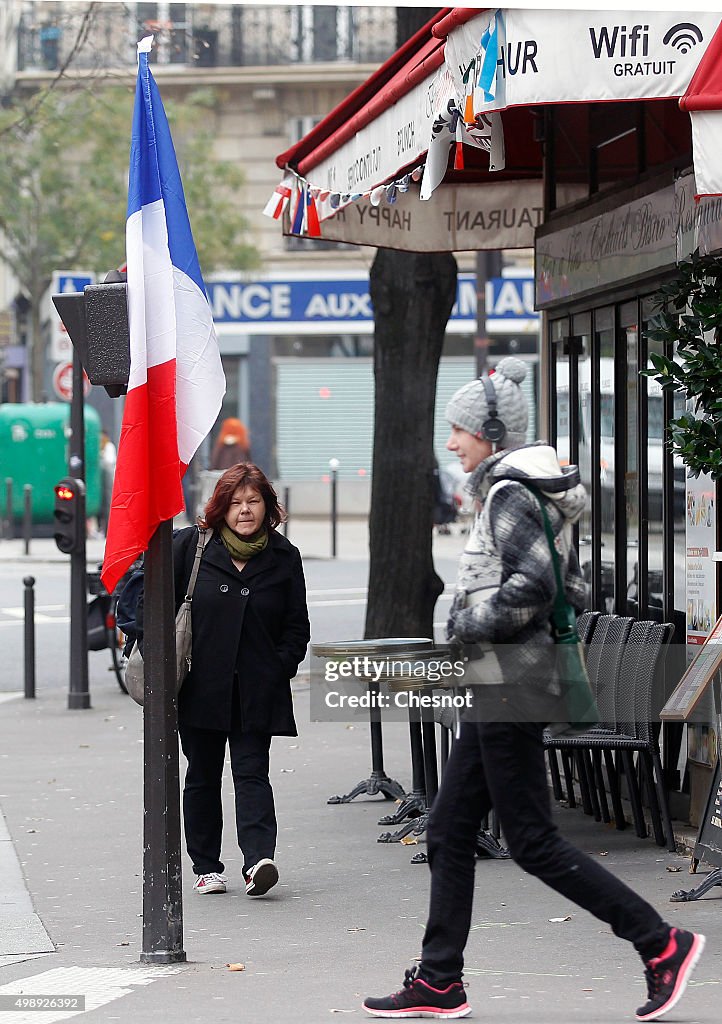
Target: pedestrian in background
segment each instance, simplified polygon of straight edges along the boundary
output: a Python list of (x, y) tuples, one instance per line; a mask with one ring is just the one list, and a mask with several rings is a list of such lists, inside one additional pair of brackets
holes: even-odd
[[(179, 694), (178, 709), (180, 742), (188, 763), (183, 794), (183, 809), (186, 844), (197, 878), (193, 889), (202, 894), (227, 892), (221, 858), (222, 820), (221, 781), (227, 745), (235, 791), (235, 814), (238, 845), (242, 851), (245, 888), (249, 896), (262, 896), (278, 882), (279, 873), (274, 861), (277, 831), (273, 791), (269, 778), (269, 753), (272, 735), (297, 736), (290, 685), (304, 656), (310, 636), (304, 575), (299, 551), (276, 530), (285, 515), (271, 484), (256, 465), (245, 462), (231, 467), (221, 477), (199, 523), (214, 532), (203, 553), (192, 602), (192, 658), (190, 672)], [(176, 608), (185, 596), (198, 541), (197, 525), (178, 531), (173, 540)]]
[(635, 1013), (638, 1021), (659, 1019), (677, 1003), (705, 944), (703, 936), (669, 926), (654, 908), (602, 866), (561, 837), (552, 818), (544, 757), (544, 711), (556, 688), (547, 655), (552, 642), (549, 623), (557, 588), (553, 561), (540, 504), (542, 500), (553, 530), (566, 597), (578, 611), (585, 605), (586, 589), (571, 540), (572, 524), (580, 518), (586, 498), (576, 467), (561, 468), (555, 450), (543, 442), (525, 446), (528, 419), (527, 402), (520, 386), (527, 370), (521, 359), (502, 358), (493, 376), (473, 381), (455, 392), (445, 412), (452, 429), (447, 445), (470, 476), (468, 489), (482, 503), (459, 563), (457, 589), (447, 625), (448, 639), (465, 643), (492, 642), (504, 686), (475, 688), (484, 694), (483, 709), (470, 720), (462, 721), (431, 811), (427, 834), (431, 881), (430, 906), (419, 965), (406, 972), (403, 988), (390, 996), (366, 999), (363, 1008), (373, 1016), (387, 1018), (430, 1017), (455, 1019), (470, 1014), (463, 983), (463, 953), (470, 930), (475, 877), (476, 837), (483, 818), (494, 808), (514, 861), (568, 899), (610, 925), (615, 935), (632, 942), (644, 963), (649, 998)]
[(214, 470), (225, 470), (241, 462), (249, 462), (251, 458), (250, 440), (248, 430), (240, 419), (230, 417), (223, 420), (219, 433), (213, 448), (210, 468)]
[(457, 511), (452, 492), (448, 486), (446, 479), (439, 466), (438, 461), (435, 457), (433, 475), (433, 523), (439, 534), (450, 534), (450, 524), (456, 521)]

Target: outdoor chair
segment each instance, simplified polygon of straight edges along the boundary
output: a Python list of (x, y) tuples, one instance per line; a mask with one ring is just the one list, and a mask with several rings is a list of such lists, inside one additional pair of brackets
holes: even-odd
[(609, 738), (609, 745), (622, 756), (630, 799), (636, 787), (629, 784), (632, 778), (636, 781), (632, 754), (637, 753), (641, 781), (645, 785), (654, 835), (658, 845), (667, 847), (672, 853), (676, 849), (672, 827), (668, 796), (665, 784), (658, 741), (657, 714), (654, 707), (655, 685), (663, 669), (668, 647), (674, 633), (674, 624), (651, 622), (649, 632), (641, 650), (635, 676), (623, 680), (618, 699), (618, 727), (615, 735)]
[[(545, 737), (545, 744), (550, 751), (560, 750), (563, 758), (571, 751), (583, 753), (577, 763), (581, 793), (593, 786), (596, 792), (587, 800), (605, 822), (609, 820), (602, 766), (602, 754), (606, 768), (616, 827), (622, 830), (626, 825), (621, 801), (619, 768), (623, 768), (637, 835), (644, 839), (648, 833), (642, 805), (642, 784), (646, 789), (655, 841), (671, 850), (675, 848), (668, 798), (664, 782), (654, 717), (653, 700), (655, 683), (661, 670), (674, 629), (672, 624), (643, 620), (632, 624), (627, 633), (618, 663), (613, 702), (609, 703), (609, 689), (596, 690), (602, 720), (598, 727), (572, 737)], [(618, 645), (618, 638), (625, 628), (608, 623), (605, 634), (606, 646)], [(567, 793), (573, 794), (571, 771), (565, 770)], [(600, 654), (600, 663), (614, 664), (615, 659)], [(639, 759), (635, 767), (635, 752)]]
[[(618, 767), (613, 757), (611, 741), (620, 731), (618, 710), (622, 696), (629, 694), (633, 702), (636, 687), (640, 658), (649, 652), (644, 646), (649, 643), (652, 623), (648, 621), (632, 623), (618, 663), (614, 688), (607, 688), (603, 694), (596, 693), (601, 720), (598, 726), (571, 738), (571, 743), (564, 743), (564, 739), (560, 738), (560, 746), (586, 747), (591, 757), (593, 772), (588, 774), (595, 788), (602, 820), (609, 823), (610, 818), (602, 769), (602, 754), (607, 771), (616, 827), (621, 830), (626, 827), (618, 780)], [(637, 834), (643, 837), (647, 835), (639, 790), (635, 774), (629, 771), (628, 788)]]
[[(615, 726), (614, 699), (618, 677), (626, 642), (633, 624), (633, 619), (610, 614), (599, 615), (587, 647), (587, 670), (603, 726), (613, 730)], [(576, 807), (573, 781), (572, 758), (576, 766), (583, 810), (598, 820), (610, 820), (604, 793), (600, 793), (599, 779), (595, 777), (594, 765), (589, 746), (585, 741), (589, 731), (580, 735), (552, 737), (549, 733), (545, 733), (545, 744), (551, 764), (556, 760), (556, 751), (561, 753), (568, 807)], [(586, 619), (581, 625), (585, 630), (589, 623)], [(552, 780), (555, 773), (552, 766)]]

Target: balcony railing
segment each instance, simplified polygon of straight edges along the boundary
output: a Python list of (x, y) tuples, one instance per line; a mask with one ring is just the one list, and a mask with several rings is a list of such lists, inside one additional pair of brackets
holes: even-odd
[[(135, 66), (137, 39), (152, 32), (157, 38), (151, 59), (154, 63), (202, 69), (211, 68), (281, 66), (332, 62), (380, 64), (395, 50), (396, 15), (394, 7), (290, 6), (266, 7), (169, 3), (120, 3), (96, 5), (84, 44), (74, 56), (71, 67), (81, 70), (120, 70)], [(55, 71), (65, 63), (75, 45), (87, 3), (31, 4), (22, 15), (18, 29), (18, 71)]]

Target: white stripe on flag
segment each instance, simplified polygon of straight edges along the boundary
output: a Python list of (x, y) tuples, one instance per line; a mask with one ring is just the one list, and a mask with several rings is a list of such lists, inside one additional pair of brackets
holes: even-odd
[(172, 360), (176, 354), (176, 315), (174, 299), (173, 272), (169, 251), (165, 208), (161, 199), (144, 207), (128, 219), (126, 232), (131, 360), (129, 389), (144, 383), (147, 378), (147, 368)]
[(180, 270), (174, 268), (175, 311), (178, 325), (184, 325), (177, 342), (176, 367), (178, 451), (181, 462), (187, 465), (209, 431), (220, 407), (225, 391), (225, 381), (217, 339), (208, 301), (195, 282)]

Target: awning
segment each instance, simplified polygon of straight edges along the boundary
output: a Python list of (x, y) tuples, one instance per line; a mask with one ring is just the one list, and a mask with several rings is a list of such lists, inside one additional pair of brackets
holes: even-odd
[(680, 103), (681, 108), (690, 112), (693, 142), (696, 191), (697, 196), (722, 196), (722, 26), (720, 26), (705, 53)]
[[(564, 103), (569, 118), (578, 117), (580, 144), (587, 136), (586, 114), (588, 103), (678, 99), (687, 89), (720, 24), (720, 13), (620, 12), (446, 8), (432, 20), (295, 146), (278, 156), (277, 162), (287, 173), (282, 184), (289, 202), (270, 201), (266, 213), (284, 217), (286, 232), (360, 243), (423, 250), (526, 247), (532, 244), (533, 227), (512, 216), (498, 226), (493, 219), (501, 201), (519, 211), (541, 206), (542, 154), (540, 120), (545, 106)], [(560, 168), (560, 180), (572, 187), (586, 178), (573, 166)], [(466, 232), (473, 218), (502, 230)], [(712, 58), (709, 77), (719, 83), (720, 74)], [(463, 187), (475, 186), (468, 198)]]

